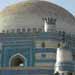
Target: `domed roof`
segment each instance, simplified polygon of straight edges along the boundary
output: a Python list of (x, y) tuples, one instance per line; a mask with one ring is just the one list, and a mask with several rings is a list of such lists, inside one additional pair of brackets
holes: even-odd
[(33, 1), (27, 1), (18, 3), (10, 6), (3, 10), (0, 14), (0, 32), (4, 30), (6, 31), (7, 30), (10, 32), (17, 29), (24, 29), (24, 28), (28, 29), (28, 28), (32, 29), (37, 28), (37, 29), (41, 28), (43, 31), (43, 27), (44, 23), (42, 19), (43, 18), (55, 18), (57, 22), (56, 23), (56, 28), (57, 30), (61, 30), (64, 31), (62, 30), (69, 32), (74, 32), (75, 28), (75, 20), (73, 16), (67, 11), (63, 8), (51, 3), (47, 1), (42, 1), (36, 0), (38, 1), (31, 0)]

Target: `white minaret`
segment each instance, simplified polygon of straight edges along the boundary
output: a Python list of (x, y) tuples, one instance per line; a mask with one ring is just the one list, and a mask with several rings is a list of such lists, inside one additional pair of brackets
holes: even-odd
[(57, 73), (58, 71), (59, 75), (64, 75), (62, 74), (67, 75), (68, 75), (69, 72), (73, 70), (74, 70), (73, 62), (72, 57), (72, 52), (69, 50), (65, 48), (60, 46), (60, 47), (57, 48), (56, 59), (55, 69), (55, 73)]
[(47, 32), (48, 30), (48, 25), (46, 20), (44, 20), (44, 31)]
[(51, 18), (47, 17), (49, 18), (42, 18), (44, 23), (44, 32), (56, 32), (56, 19)]

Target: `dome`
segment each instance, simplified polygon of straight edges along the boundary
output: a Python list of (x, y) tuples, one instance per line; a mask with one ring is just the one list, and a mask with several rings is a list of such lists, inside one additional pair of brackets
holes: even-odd
[(0, 32), (4, 31), (8, 31), (10, 32), (18, 30), (18, 32), (21, 28), (23, 31), (24, 29), (28, 30), (27, 29), (31, 30), (30, 29), (32, 30), (39, 29), (43, 30), (44, 24), (43, 18), (51, 18), (56, 19), (56, 30), (60, 31), (58, 30), (69, 32), (74, 32), (75, 30), (75, 19), (72, 14), (71, 15), (68, 11), (61, 7), (51, 3), (47, 1), (43, 1), (37, 0), (38, 1), (31, 0), (33, 1), (28, 1), (22, 2), (9, 6), (6, 8), (1, 12), (0, 13)]

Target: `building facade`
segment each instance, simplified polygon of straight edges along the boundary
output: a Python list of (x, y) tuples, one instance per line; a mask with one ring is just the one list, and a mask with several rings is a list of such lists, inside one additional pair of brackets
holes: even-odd
[(13, 5), (8, 7), (0, 13), (0, 74), (3, 75), (22, 75), (26, 74), (33, 75), (53, 75), (53, 74), (58, 75), (75, 75), (75, 19), (72, 14), (71, 14), (66, 10), (63, 8), (51, 3), (50, 2), (37, 0), (38, 1), (30, 0), (32, 1), (28, 1), (16, 4)]

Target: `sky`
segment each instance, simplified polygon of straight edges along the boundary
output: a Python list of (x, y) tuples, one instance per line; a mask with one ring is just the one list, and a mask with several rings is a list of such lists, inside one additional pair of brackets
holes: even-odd
[[(74, 15), (75, 15), (75, 0), (47, 0), (49, 1), (60, 6), (64, 8)], [(13, 4), (23, 1), (27, 1), (25, 0), (0, 0), (0, 11), (1, 11), (6, 7)]]

